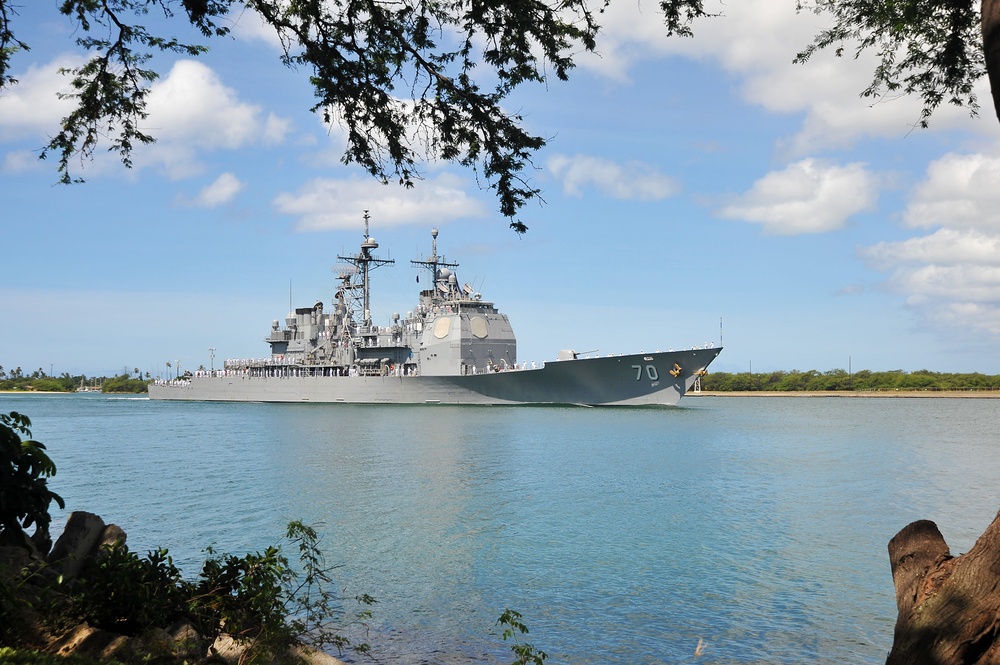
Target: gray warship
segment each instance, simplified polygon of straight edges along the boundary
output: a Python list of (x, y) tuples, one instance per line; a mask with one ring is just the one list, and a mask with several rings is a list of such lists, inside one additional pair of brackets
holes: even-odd
[(594, 406), (674, 406), (722, 351), (722, 345), (676, 351), (600, 356), (561, 350), (556, 360), (537, 367), (517, 359), (516, 337), (507, 316), (467, 284), (460, 285), (455, 270), (459, 266), (437, 254), (437, 229), (432, 229), (432, 254), (411, 264), (430, 273), (414, 310), (401, 317), (394, 313), (391, 326), (374, 325), (371, 315), (370, 271), (395, 262), (373, 254), (379, 245), (369, 233), (369, 215), (364, 212), (365, 233), (358, 254), (337, 257), (343, 264), (331, 311), (325, 311), (323, 302), (296, 309), (286, 317), (283, 328), (276, 319), (265, 341), (270, 345), (270, 356), (262, 359), (228, 359), (220, 370), (196, 371), (176, 380), (157, 381), (148, 388), (152, 400), (484, 405), (547, 404)]

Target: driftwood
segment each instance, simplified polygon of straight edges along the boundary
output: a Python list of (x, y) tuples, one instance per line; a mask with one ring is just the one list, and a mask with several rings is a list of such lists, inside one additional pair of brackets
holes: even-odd
[(898, 613), (892, 649), (887, 659), (887, 665), (1000, 665), (1000, 513), (970, 551), (960, 557), (952, 557), (947, 544), (934, 522), (923, 520), (911, 523), (890, 540), (888, 550), (896, 594)]

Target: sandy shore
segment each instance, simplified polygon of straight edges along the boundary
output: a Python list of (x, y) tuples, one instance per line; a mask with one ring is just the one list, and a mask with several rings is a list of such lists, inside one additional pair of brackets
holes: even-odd
[(685, 394), (685, 399), (701, 397), (778, 397), (799, 398), (822, 397), (853, 398), (971, 398), (1000, 399), (1000, 391), (914, 391), (894, 390), (892, 391), (733, 391), (729, 392), (703, 391), (699, 393), (689, 392)]

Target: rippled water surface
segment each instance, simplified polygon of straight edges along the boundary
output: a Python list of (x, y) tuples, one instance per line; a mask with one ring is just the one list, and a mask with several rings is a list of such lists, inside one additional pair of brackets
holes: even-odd
[(46, 443), (60, 470), (50, 483), (72, 509), (92, 511), (125, 528), (135, 552), (166, 545), (184, 571), (194, 577), (207, 545), (236, 554), (274, 544), (292, 518), (319, 524), (325, 550), (338, 569), (346, 595), (369, 593), (379, 599), (369, 639), (383, 663), (498, 663), (512, 660), (493, 624), (506, 606), (522, 612), (534, 645), (549, 654), (549, 663), (674, 663), (694, 661), (695, 644), (704, 639), (703, 663), (882, 663), (890, 644), (896, 606), (885, 546), (894, 533), (914, 519), (936, 520), (955, 554), (969, 549), (997, 511), (1000, 468), (995, 434), (1000, 430), (1000, 401), (947, 399), (727, 398), (689, 397), (676, 409), (414, 407), (169, 403), (97, 395), (0, 397), (0, 411), (18, 410), (32, 417), (35, 438)]

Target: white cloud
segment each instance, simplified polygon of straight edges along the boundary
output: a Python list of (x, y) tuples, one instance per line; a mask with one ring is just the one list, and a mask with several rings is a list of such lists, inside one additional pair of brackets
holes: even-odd
[(807, 233), (820, 233), (841, 229), (852, 215), (873, 208), (877, 198), (877, 180), (860, 162), (842, 166), (826, 165), (812, 159), (805, 159), (790, 165), (782, 171), (771, 172), (755, 182), (752, 188), (719, 211), (722, 217), (763, 224), (764, 232), (781, 235), (793, 235)]
[(146, 123), (160, 141), (198, 141), (209, 147), (237, 148), (254, 140), (261, 127), (260, 108), (240, 101), (235, 91), (223, 85), (216, 73), (204, 64), (189, 60), (182, 60), (175, 63), (166, 77), (152, 88), (148, 100), (149, 117)]
[(43, 161), (39, 159), (38, 153), (27, 150), (21, 150), (8, 153), (4, 156), (3, 165), (0, 169), (3, 173), (22, 173), (28, 171), (41, 171), (45, 166)]
[(926, 178), (914, 188), (903, 220), (912, 228), (935, 230), (902, 241), (882, 242), (860, 250), (860, 255), (874, 268), (888, 273), (886, 284), (889, 289), (904, 296), (908, 306), (916, 312), (926, 326), (951, 335), (972, 332), (1000, 333), (1000, 196), (996, 183), (1000, 175), (1000, 159), (986, 154), (947, 154), (929, 165)]
[(623, 200), (659, 200), (670, 197), (678, 192), (679, 186), (673, 179), (659, 172), (654, 166), (634, 161), (623, 165), (597, 157), (582, 155), (569, 156), (557, 155), (548, 160), (548, 168), (557, 179), (561, 180), (564, 192), (573, 196), (581, 196), (586, 190), (595, 189), (613, 198)]
[[(290, 130), (290, 121), (272, 114), (266, 114), (260, 106), (241, 101), (236, 91), (224, 85), (216, 73), (204, 64), (190, 60), (180, 60), (174, 64), (167, 76), (152, 86), (148, 98), (148, 116), (139, 129), (156, 137), (156, 144), (136, 147), (132, 158), (135, 169), (152, 166), (162, 167), (172, 179), (187, 177), (201, 173), (204, 168), (199, 156), (206, 150), (224, 149), (232, 150), (255, 144), (272, 145), (282, 143)], [(57, 93), (70, 91), (69, 77), (59, 74), (58, 69), (78, 67), (85, 61), (82, 57), (62, 56), (46, 64), (29, 68), (19, 79), (19, 83), (5, 91), (0, 98), (0, 140), (12, 140), (30, 136), (42, 144), (57, 131), (61, 118), (72, 110), (72, 100), (59, 100)], [(99, 146), (93, 163), (86, 162), (80, 165), (92, 174), (110, 169), (116, 160)], [(6, 170), (26, 166), (22, 158), (15, 156), (5, 159)]]
[[(875, 57), (867, 53), (857, 60), (836, 57), (830, 52), (820, 52), (805, 66), (793, 65), (801, 70), (801, 75), (788, 89), (796, 91), (788, 95), (791, 105), (806, 112), (806, 117), (800, 130), (788, 143), (793, 153), (802, 154), (822, 148), (850, 147), (860, 139), (871, 138), (905, 139), (909, 133), (926, 131), (918, 127), (923, 103), (916, 94), (906, 95), (897, 93), (881, 98), (863, 98), (859, 95), (870, 83), (877, 64)], [(997, 137), (1000, 128), (987, 111), (984, 117), (972, 118), (967, 108), (946, 104), (937, 108), (928, 123), (934, 130), (961, 129), (982, 137)], [(990, 93), (987, 80), (983, 78), (974, 87), (980, 103), (990, 104)]]
[[(959, 341), (974, 333), (984, 332), (993, 335), (1000, 335), (1000, 266), (976, 264), (932, 264), (922, 265), (900, 265), (895, 268), (886, 283), (890, 289), (905, 296), (907, 306), (915, 312), (924, 326), (949, 339)], [(990, 242), (995, 246), (999, 239), (993, 238)]]
[(232, 34), (235, 38), (246, 41), (259, 42), (265, 44), (278, 52), (282, 51), (283, 47), (277, 31), (270, 25), (266, 23), (258, 13), (241, 3), (237, 5), (237, 10), (229, 15), (232, 26)]
[(284, 140), (290, 126), (290, 122), (271, 114), (265, 115), (260, 107), (240, 100), (235, 90), (224, 85), (215, 72), (204, 64), (189, 60), (176, 62), (167, 77), (153, 87), (149, 95), (147, 128), (157, 139), (157, 144), (143, 151), (141, 157), (136, 159), (136, 165), (159, 164), (173, 177), (183, 177), (200, 172), (203, 168), (197, 156), (200, 151), (215, 149), (236, 149), (253, 144), (277, 144)]
[(59, 93), (66, 94), (71, 92), (71, 77), (58, 73), (61, 68), (72, 69), (81, 65), (86, 61), (81, 57), (63, 55), (45, 64), (32, 66), (23, 74), (15, 75), (19, 82), (15, 85), (5, 88), (0, 95), (0, 139), (7, 140), (22, 138), (26, 135), (41, 138), (54, 133), (61, 119), (69, 113), (72, 107), (72, 101), (58, 98)]
[(927, 236), (917, 237), (897, 242), (881, 242), (864, 250), (864, 255), (876, 267), (883, 270), (902, 265), (954, 265), (967, 264), (1000, 267), (1000, 235), (987, 235), (975, 230), (960, 230), (945, 228)]
[(372, 179), (357, 179), (339, 180), (318, 178), (308, 182), (295, 193), (283, 193), (275, 198), (273, 204), (279, 212), (299, 218), (296, 231), (313, 231), (356, 228), (364, 210), (368, 210), (373, 219), (377, 220), (380, 228), (411, 224), (442, 223), (460, 218), (483, 217), (488, 213), (480, 201), (469, 196), (463, 191), (461, 181), (453, 176), (443, 174), (431, 179), (419, 181), (410, 190), (394, 184), (384, 185)]
[(201, 190), (193, 203), (198, 206), (203, 207), (213, 208), (230, 201), (241, 191), (245, 188), (245, 183), (239, 180), (234, 174), (227, 172), (222, 174), (213, 182)]
[(283, 143), (286, 137), (290, 133), (293, 124), (291, 120), (287, 118), (283, 118), (273, 113), (269, 113), (264, 123), (262, 134), (263, 143), (270, 145), (275, 145)]
[(909, 226), (925, 228), (939, 226), (1000, 230), (1000, 158), (983, 154), (959, 154), (949, 153), (931, 163), (928, 168), (927, 177), (915, 190), (913, 198), (906, 211), (904, 219)]
[[(636, 62), (682, 57), (716, 64), (731, 75), (742, 99), (774, 113), (803, 114), (802, 126), (783, 145), (791, 157), (811, 154), (821, 149), (846, 147), (865, 137), (903, 138), (919, 120), (921, 101), (913, 95), (877, 100), (859, 96), (870, 83), (877, 63), (874, 55), (865, 53), (855, 60), (853, 47), (848, 43), (844, 57), (836, 58), (832, 49), (817, 52), (806, 64), (792, 64), (796, 54), (811, 43), (817, 33), (831, 25), (828, 15), (795, 11), (794, 3), (769, 0), (743, 0), (737, 3), (706, 2), (705, 10), (720, 15), (695, 22), (693, 38), (666, 37), (662, 17), (655, 3), (624, 2), (612, 3), (600, 16), (603, 33), (598, 39), (599, 54), (582, 54), (577, 64), (614, 81), (629, 81), (629, 70)], [(946, 105), (937, 111), (931, 121), (934, 128), (959, 127), (993, 135), (999, 133), (995, 121), (970, 120), (967, 110)], [(989, 90), (985, 78), (976, 89), (981, 100), (989, 100)], [(666, 66), (684, 66), (672, 60)]]
[(931, 264), (899, 271), (893, 277), (894, 285), (910, 294), (908, 300), (913, 304), (921, 304), (933, 301), (943, 300), (942, 305), (966, 307), (972, 305), (985, 308), (996, 302), (1000, 287), (1000, 266), (968, 265), (935, 265)]
[(981, 304), (964, 302), (951, 302), (935, 311), (935, 316), (938, 322), (947, 328), (948, 333), (955, 330), (968, 331), (974, 333), (986, 333), (992, 336), (1000, 336), (1000, 308)]

